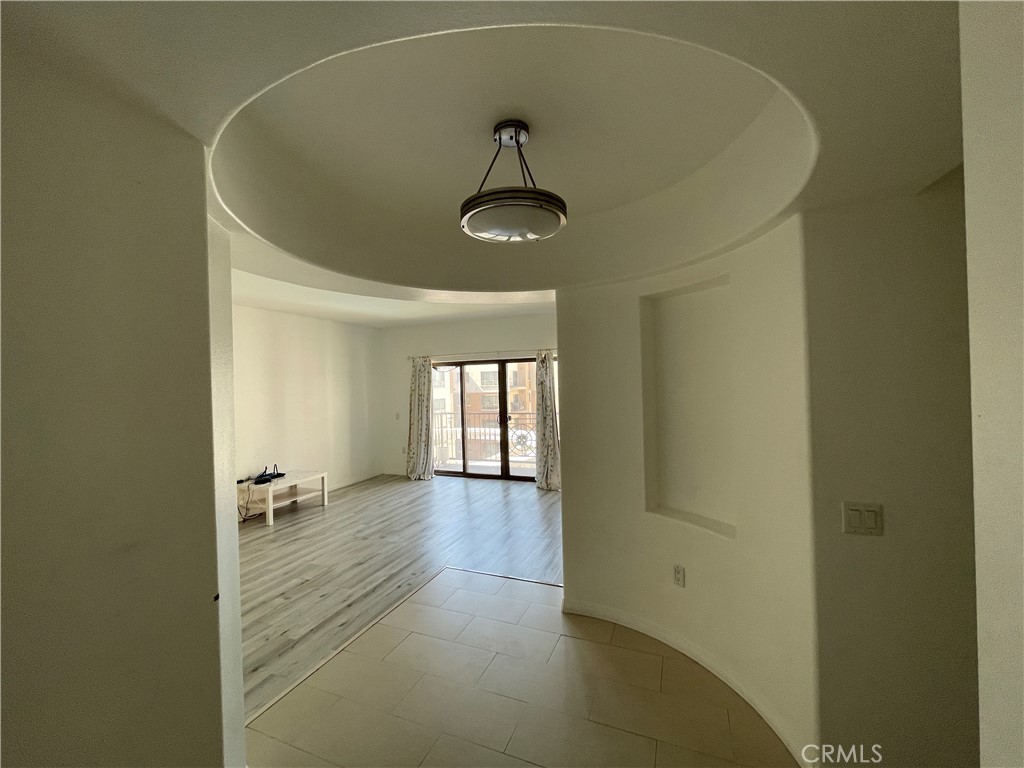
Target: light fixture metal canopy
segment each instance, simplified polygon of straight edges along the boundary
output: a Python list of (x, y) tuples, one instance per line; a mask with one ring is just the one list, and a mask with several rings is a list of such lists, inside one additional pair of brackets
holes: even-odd
[[(521, 120), (510, 119), (499, 122), (494, 128), (494, 142), (499, 146), (477, 193), (466, 199), (460, 207), (461, 227), (466, 234), (485, 242), (534, 242), (550, 237), (562, 229), (567, 221), (567, 208), (564, 200), (558, 195), (546, 190), (537, 188), (522, 151), (523, 146), (529, 139), (529, 126)], [(504, 147), (515, 148), (523, 178), (523, 187), (501, 187), (484, 191), (483, 187), (498, 155)], [(528, 186), (526, 179), (528, 174), (532, 187)]]
[(527, 123), (521, 120), (515, 119), (507, 119), (501, 121), (494, 126), (494, 139), (495, 143), (499, 143), (504, 147), (512, 148), (517, 146), (517, 137), (519, 147), (525, 146), (529, 140), (529, 127)]

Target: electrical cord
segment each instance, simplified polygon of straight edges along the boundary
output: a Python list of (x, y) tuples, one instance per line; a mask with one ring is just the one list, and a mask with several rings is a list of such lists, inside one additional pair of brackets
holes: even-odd
[(248, 478), (246, 482), (248, 483), (244, 504), (244, 512), (242, 503), (237, 504), (238, 513), (242, 523), (260, 516), (262, 512), (258, 511), (250, 513), (250, 505), (254, 500), (254, 487), (251, 483), (252, 478)]
[(243, 511), (243, 503), (237, 503), (237, 510), (242, 523), (260, 516), (265, 512), (258, 511), (250, 513), (250, 504), (254, 501), (261, 506), (265, 506), (255, 499), (255, 485), (265, 485), (281, 477), (285, 477), (286, 473), (279, 471), (276, 463), (271, 473), (266, 465), (263, 470), (254, 477), (250, 476), (238, 482), (238, 484), (246, 483), (247, 487)]

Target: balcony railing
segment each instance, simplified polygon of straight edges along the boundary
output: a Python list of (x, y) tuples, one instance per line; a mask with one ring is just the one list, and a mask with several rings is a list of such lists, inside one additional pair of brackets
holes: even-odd
[[(472, 464), (501, 465), (501, 428), (498, 411), (487, 412), (465, 414), (465, 448), (467, 461)], [(463, 416), (458, 412), (435, 412), (432, 415), (434, 469), (463, 472)], [(536, 412), (510, 411), (508, 429), (509, 462), (512, 466), (522, 469), (534, 467), (536, 462)]]

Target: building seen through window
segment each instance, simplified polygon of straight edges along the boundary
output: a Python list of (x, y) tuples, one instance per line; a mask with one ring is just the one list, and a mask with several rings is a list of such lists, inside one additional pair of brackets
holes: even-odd
[(531, 478), (536, 473), (536, 362), (532, 360), (499, 361), (477, 363), (454, 363), (436, 367), (433, 376), (433, 438), (435, 471), (464, 474)]

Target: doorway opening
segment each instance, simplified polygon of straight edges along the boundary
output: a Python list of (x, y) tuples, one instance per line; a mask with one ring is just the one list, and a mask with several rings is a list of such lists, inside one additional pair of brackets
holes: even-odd
[(535, 481), (537, 453), (536, 430), (536, 360), (520, 359), (471, 361), (433, 364), (432, 398), (433, 461), (435, 474), (474, 477)]

